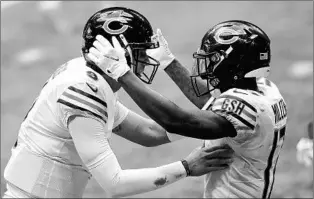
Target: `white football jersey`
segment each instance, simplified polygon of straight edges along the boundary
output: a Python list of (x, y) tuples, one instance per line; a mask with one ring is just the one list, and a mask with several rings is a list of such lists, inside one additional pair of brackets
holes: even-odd
[(212, 172), (205, 176), (205, 183), (204, 198), (269, 198), (271, 194), (275, 178), (275, 174), (276, 166), (284, 140), (287, 120), (287, 111), (286, 104), (278, 89), (275, 84), (265, 78), (258, 78), (258, 92), (240, 89), (231, 89), (223, 93), (217, 99), (210, 99), (213, 101), (206, 108), (224, 117), (232, 123), (237, 132), (237, 136), (233, 138), (229, 137), (216, 140), (205, 140), (205, 146), (213, 146), (223, 144), (227, 144), (235, 151), (235, 157), (234, 161), (228, 169)]
[[(114, 128), (121, 123), (128, 113), (128, 109), (118, 102), (115, 95), (110, 87), (103, 77), (86, 65), (84, 58), (80, 57), (66, 63), (57, 70), (46, 83), (43, 87), (38, 97), (33, 104), (20, 127), (18, 138), (18, 145), (12, 148), (12, 155), (6, 168), (4, 174), (6, 180), (10, 183), (30, 193), (37, 193), (34, 195), (44, 195), (40, 192), (40, 184), (48, 183), (53, 194), (48, 197), (82, 197), (82, 195), (88, 180), (91, 176), (82, 161), (76, 149), (68, 128), (69, 121), (75, 116), (80, 116), (93, 118), (101, 122), (108, 133)], [(28, 180), (37, 175), (43, 178), (41, 182), (35, 184), (36, 179)], [(67, 187), (58, 188), (59, 184), (52, 185), (54, 181), (60, 181), (60, 179), (64, 182), (62, 185)], [(46, 159), (47, 161), (38, 160), (38, 164), (35, 163), (37, 156)], [(31, 174), (33, 170), (42, 170), (37, 174)], [(35, 187), (26, 187), (33, 182)], [(63, 189), (64, 195), (60, 195), (61, 193), (60, 189)], [(109, 139), (110, 133), (105, 135)], [(74, 185), (81, 182), (81, 186)], [(30, 161), (36, 154), (33, 162)], [(76, 193), (71, 193), (74, 189)], [(15, 173), (19, 170), (20, 174)], [(58, 166), (54, 165), (58, 162)]]

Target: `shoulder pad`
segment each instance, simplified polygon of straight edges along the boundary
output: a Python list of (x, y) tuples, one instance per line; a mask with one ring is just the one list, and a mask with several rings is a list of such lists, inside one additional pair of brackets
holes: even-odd
[(271, 81), (266, 78), (262, 77), (263, 78), (257, 78), (257, 84), (261, 85), (265, 85), (270, 87), (275, 86)]
[(250, 94), (243, 90), (239, 89), (230, 89), (219, 96), (214, 102), (211, 108), (213, 112), (219, 113), (226, 117), (231, 123), (235, 126), (236, 130), (243, 129), (247, 129), (254, 130), (257, 123), (258, 112), (256, 107), (250, 99)]

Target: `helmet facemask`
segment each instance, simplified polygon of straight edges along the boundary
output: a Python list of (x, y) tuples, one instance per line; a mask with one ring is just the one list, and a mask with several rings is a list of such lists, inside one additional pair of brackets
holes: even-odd
[(155, 76), (157, 71), (160, 64), (160, 62), (147, 54), (146, 51), (150, 49), (154, 49), (159, 47), (159, 43), (158, 42), (153, 35), (151, 38), (151, 42), (141, 43), (128, 43), (126, 40), (122, 39), (124, 47), (126, 51), (126, 56), (128, 63), (133, 69), (134, 74), (136, 74), (143, 82), (147, 84), (151, 84)]
[[(225, 51), (215, 51), (206, 53), (204, 50), (199, 49), (197, 52), (193, 53), (194, 62), (195, 66), (194, 74), (191, 76), (192, 85), (196, 94), (198, 97), (203, 96), (217, 89), (219, 89), (220, 81), (218, 77), (214, 73), (217, 68), (225, 58), (227, 58), (230, 53), (231, 53), (233, 49), (231, 46)], [(206, 81), (206, 88), (202, 87), (204, 86), (199, 86), (199, 81), (202, 81), (200, 80)]]

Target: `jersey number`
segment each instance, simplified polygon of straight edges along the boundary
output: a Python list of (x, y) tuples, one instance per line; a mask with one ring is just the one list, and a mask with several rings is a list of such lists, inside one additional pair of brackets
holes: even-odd
[[(270, 184), (270, 171), (272, 167), (272, 164), (274, 160), (274, 155), (277, 148), (282, 148), (286, 130), (286, 126), (284, 126), (278, 129), (275, 129), (274, 134), (274, 138), (271, 150), (270, 155), (268, 159), (267, 166), (265, 170), (265, 185), (262, 198), (270, 198), (270, 197), (273, 187), (275, 176), (276, 167), (279, 156), (279, 154), (278, 154), (274, 165), (273, 172), (273, 177), (271, 185)], [(268, 193), (267, 195), (269, 187), (270, 188), (269, 195)]]

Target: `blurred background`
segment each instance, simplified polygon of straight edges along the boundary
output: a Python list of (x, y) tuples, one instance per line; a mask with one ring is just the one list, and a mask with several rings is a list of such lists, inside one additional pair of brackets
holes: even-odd
[[(229, 2), (207, 1), (157, 1), (133, 2), (129, 1), (53, 2), (7, 2), (1, 1), (1, 197), (6, 188), (3, 179), (3, 171), (10, 155), (10, 148), (14, 143), (18, 133), (19, 126), (32, 103), (39, 93), (43, 84), (58, 66), (70, 59), (80, 56), (81, 38), (81, 33), (87, 19), (95, 12), (105, 7), (114, 6), (124, 6), (132, 8), (143, 14), (151, 23), (154, 29), (160, 28), (168, 42), (172, 51), (181, 62), (189, 68), (192, 66), (192, 54), (197, 48), (205, 32), (213, 25), (224, 20), (237, 19), (250, 21), (263, 29), (271, 39), (272, 59), (270, 80), (277, 84), (287, 102), (288, 110), (288, 126), (284, 146), (278, 162), (272, 198), (313, 198), (313, 168), (298, 163), (296, 159), (296, 145), (300, 138), (307, 135), (307, 124), (313, 120), (313, 1), (267, 1), (248, 2), (242, 1)], [(189, 154), (202, 141), (194, 139), (184, 139), (174, 143), (152, 148), (145, 148), (113, 135), (112, 146), (123, 168), (130, 168), (153, 167), (179, 160)], [(134, 196), (143, 198), (152, 197), (202, 197), (203, 185), (203, 177), (197, 178), (188, 178), (162, 189), (147, 193)], [(159, 71), (151, 87), (184, 108), (195, 108), (183, 95), (176, 86), (163, 71)], [(85, 192), (84, 197), (105, 197), (105, 193), (94, 180), (91, 180)], [(131, 99), (121, 89), (119, 98), (129, 108), (141, 114), (145, 115)]]

